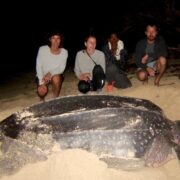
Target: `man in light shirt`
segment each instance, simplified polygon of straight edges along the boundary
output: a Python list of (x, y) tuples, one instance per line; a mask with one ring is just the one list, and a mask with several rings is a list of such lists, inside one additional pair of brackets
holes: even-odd
[(59, 96), (62, 84), (62, 77), (64, 70), (65, 70), (68, 56), (68, 51), (62, 47), (63, 39), (63, 38), (62, 34), (57, 31), (53, 31), (49, 36), (49, 45), (45, 45), (40, 47), (38, 51), (38, 53), (36, 61), (36, 69), (38, 81), (38, 85), (37, 92), (40, 99), (44, 101), (46, 94), (47, 96), (48, 91), (48, 87), (51, 83), (52, 87), (53, 96), (54, 98)]

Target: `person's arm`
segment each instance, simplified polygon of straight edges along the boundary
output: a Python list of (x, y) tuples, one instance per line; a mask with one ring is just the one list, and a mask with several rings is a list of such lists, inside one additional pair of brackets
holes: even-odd
[(79, 80), (83, 80), (87, 81), (91, 79), (91, 77), (92, 77), (90, 73), (81, 73), (79, 66), (78, 62), (77, 64), (76, 62), (75, 65), (74, 71), (76, 75), (76, 76)]
[(75, 65), (74, 70), (76, 76), (79, 80), (83, 80), (87, 81), (91, 79), (92, 79), (92, 74), (90, 73), (82, 73), (81, 69), (80, 68), (81, 54), (82, 56), (81, 52), (78, 52), (76, 55), (75, 61)]
[(103, 47), (102, 50), (105, 56), (105, 62), (107, 65), (111, 62), (115, 62), (116, 61), (115, 57), (112, 53), (112, 52), (108, 47), (107, 45)]
[(128, 60), (128, 55), (127, 48), (126, 50), (125, 48), (121, 50), (120, 53), (120, 60), (122, 63), (126, 63)]
[(146, 63), (143, 64), (142, 61), (142, 57), (144, 56), (144, 52), (143, 51), (144, 47), (142, 45), (143, 42), (141, 41), (137, 43), (135, 53), (135, 62), (138, 68), (141, 68), (146, 69), (147, 67)]
[(39, 85), (42, 85), (44, 83), (43, 80), (43, 76), (42, 65), (42, 61), (41, 48), (39, 48), (36, 60), (36, 71), (39, 82)]
[(79, 80), (79, 77), (81, 73), (79, 65), (79, 53), (77, 53), (75, 59), (75, 65), (74, 70), (75, 74)]
[(102, 51), (102, 53), (100, 57), (100, 64), (102, 67), (104, 71), (105, 72), (106, 72), (105, 65), (105, 55)]
[(159, 37), (159, 42), (157, 54), (158, 54), (158, 58), (161, 56), (167, 57), (168, 53), (167, 49), (167, 45), (163, 37)]
[(66, 50), (63, 57), (62, 64), (61, 65), (60, 74), (64, 73), (66, 67), (68, 55), (68, 51)]

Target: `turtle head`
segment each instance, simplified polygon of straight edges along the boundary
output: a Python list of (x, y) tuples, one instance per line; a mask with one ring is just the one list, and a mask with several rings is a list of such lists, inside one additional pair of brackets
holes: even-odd
[(172, 133), (173, 137), (172, 141), (174, 142), (174, 148), (176, 152), (178, 158), (180, 161), (180, 120), (176, 121), (175, 120), (175, 124), (172, 129)]
[(175, 125), (174, 125), (172, 130), (173, 136), (173, 142), (177, 144), (179, 147), (180, 145), (180, 120), (176, 121), (175, 120)]

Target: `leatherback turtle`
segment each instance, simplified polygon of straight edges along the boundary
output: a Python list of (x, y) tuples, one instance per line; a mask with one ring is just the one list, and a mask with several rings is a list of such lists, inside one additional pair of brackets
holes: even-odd
[(80, 148), (97, 154), (100, 159), (106, 162), (109, 167), (127, 169), (133, 169), (145, 166), (158, 166), (175, 156), (180, 160), (180, 121), (171, 121), (166, 118), (161, 108), (156, 105), (149, 100), (125, 97), (106, 95), (83, 95), (81, 96), (74, 96), (62, 97), (42, 103), (35, 104), (11, 115), (5, 119), (0, 124), (0, 175), (14, 173), (26, 164), (46, 159), (48, 154), (51, 153), (52, 148), (55, 143), (59, 145), (61, 149)]

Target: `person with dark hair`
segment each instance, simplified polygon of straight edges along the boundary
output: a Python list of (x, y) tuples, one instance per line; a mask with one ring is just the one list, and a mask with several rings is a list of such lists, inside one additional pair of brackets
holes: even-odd
[(118, 37), (118, 33), (114, 32), (111, 32), (108, 37), (107, 42), (103, 47), (102, 50), (103, 51), (105, 55), (106, 65), (106, 79), (108, 83), (108, 85), (112, 86), (112, 85), (116, 87), (117, 88), (126, 88), (131, 87), (131, 83), (126, 74), (126, 69), (125, 69), (127, 64), (128, 58), (127, 50), (124, 48), (124, 44), (122, 40)]
[(63, 77), (63, 73), (65, 69), (67, 61), (68, 55), (68, 51), (62, 47), (63, 40), (63, 36), (60, 32), (56, 31), (49, 33), (49, 41), (48, 45), (41, 46), (38, 51), (37, 57), (36, 60), (36, 71), (38, 80), (38, 84), (37, 93), (41, 100), (45, 101), (44, 100), (48, 92), (48, 87), (51, 83), (52, 88), (53, 96), (54, 98), (59, 96), (62, 84)]
[[(78, 88), (80, 92), (85, 93), (86, 93), (91, 90), (93, 91), (98, 90), (99, 87), (97, 88), (94, 83), (93, 78), (97, 78), (95, 77), (93, 77), (93, 69), (95, 65), (96, 64), (101, 66), (104, 72), (105, 72), (105, 57), (103, 52), (99, 50), (96, 49), (96, 38), (94, 35), (91, 35), (87, 36), (84, 43), (85, 47), (86, 48), (77, 52), (75, 60), (75, 64), (74, 71), (78, 79), (80, 80), (78, 84)], [(104, 84), (104, 82), (102, 82), (102, 87)], [(102, 79), (102, 81), (104, 80), (106, 79)], [(97, 74), (96, 74), (97, 76), (99, 75)]]
[(160, 79), (161, 79), (166, 69), (167, 61), (166, 56), (167, 58), (167, 46), (163, 37), (158, 35), (157, 25), (153, 24), (149, 24), (146, 26), (146, 30), (145, 32), (146, 38), (143, 39), (138, 42), (136, 46), (135, 55), (135, 62), (138, 68), (137, 75), (137, 77), (139, 80), (144, 82), (148, 80), (148, 76), (152, 76), (155, 77), (154, 84), (155, 85), (159, 86)]
[(120, 69), (125, 70), (125, 66), (127, 65), (128, 56), (127, 51), (124, 47), (124, 44), (122, 40), (118, 37), (118, 33), (114, 32), (111, 32), (108, 37), (107, 42), (103, 48), (102, 49), (105, 55), (106, 63), (107, 68), (109, 64), (113, 63), (117, 65)]

